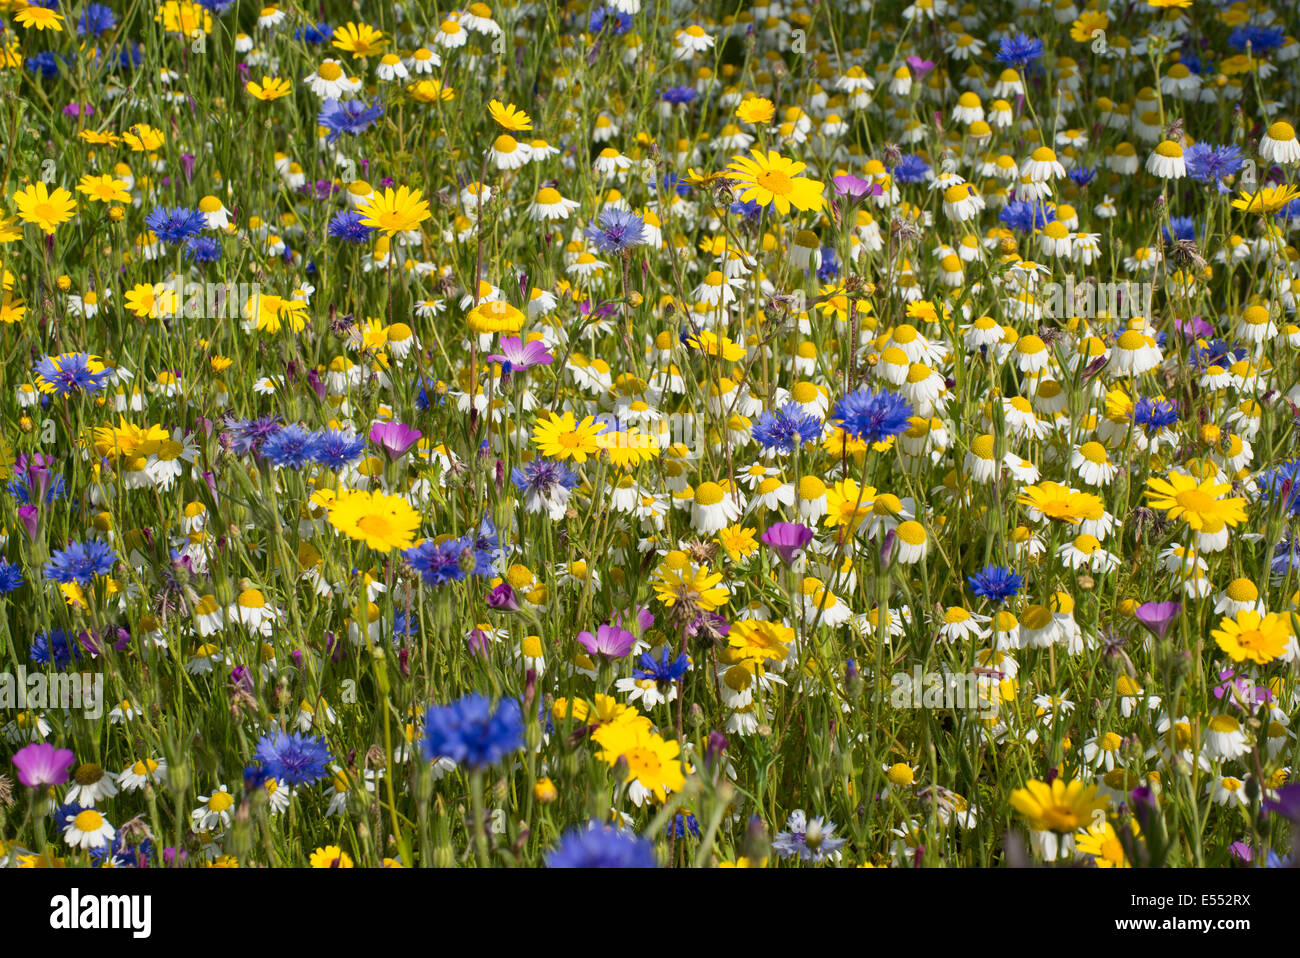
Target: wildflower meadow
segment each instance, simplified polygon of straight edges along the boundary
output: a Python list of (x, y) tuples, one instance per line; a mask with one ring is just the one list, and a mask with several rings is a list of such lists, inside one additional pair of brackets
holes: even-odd
[(1272, 867), (1294, 864), (1300, 604), (1300, 138), (1300, 17), (1292, 0), (546, 0), (320, 2), (0, 0), (0, 868), (637, 868)]

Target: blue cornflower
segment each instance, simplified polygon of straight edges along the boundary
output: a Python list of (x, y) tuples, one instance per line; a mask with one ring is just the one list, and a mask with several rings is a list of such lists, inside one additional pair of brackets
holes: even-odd
[(404, 611), (398, 611), (395, 616), (393, 630), (393, 640), (395, 645), (399, 646), (412, 644), (411, 640), (420, 634), (419, 622), (418, 617), (414, 617)]
[(887, 391), (877, 392), (864, 387), (841, 398), (832, 409), (830, 420), (839, 422), (848, 436), (871, 443), (881, 442), (905, 432), (910, 426), (909, 421), (914, 411), (910, 404), (900, 395)]
[(690, 660), (684, 652), (674, 659), (670, 659), (671, 651), (666, 643), (661, 648), (661, 658), (656, 660), (652, 652), (644, 652), (636, 662), (641, 668), (634, 672), (634, 678), (642, 680), (652, 680), (658, 683), (672, 683), (681, 679), (690, 667)]
[(319, 45), (328, 42), (332, 34), (332, 29), (327, 22), (320, 22), (312, 26), (300, 27), (293, 34), (294, 39), (312, 44)]
[(1285, 41), (1286, 35), (1282, 28), (1265, 26), (1249, 25), (1242, 25), (1231, 32), (1228, 38), (1228, 45), (1239, 51), (1245, 51), (1248, 45), (1254, 55), (1261, 54), (1281, 45)]
[(585, 235), (601, 252), (617, 254), (636, 246), (643, 244), (647, 241), (644, 222), (641, 217), (629, 211), (613, 207), (608, 207), (602, 211), (599, 220), (599, 226), (589, 225), (585, 230)]
[(430, 760), (447, 758), (473, 769), (482, 769), (499, 762), (509, 754), (524, 746), (522, 709), (516, 699), (504, 699), (494, 710), (486, 697), (478, 693), (472, 693), (448, 705), (431, 707), (426, 714), (423, 742), (425, 756)]
[[(1187, 216), (1177, 216), (1171, 218), (1168, 226), (1161, 226), (1166, 241), (1177, 240), (1196, 240), (1196, 224), (1194, 218)], [(1172, 238), (1171, 236), (1169, 226), (1172, 226)]]
[(661, 99), (665, 102), (672, 104), (684, 104), (692, 102), (697, 97), (697, 92), (694, 87), (684, 86), (682, 87), (671, 87), (661, 92)]
[(1275, 219), (1282, 220), (1300, 220), (1300, 199), (1290, 201), (1275, 214)]
[(64, 397), (79, 391), (94, 395), (102, 390), (114, 373), (113, 369), (106, 367), (96, 371), (90, 369), (91, 359), (87, 353), (67, 353), (52, 357), (46, 357), (35, 364), (34, 373), (43, 392), (52, 392)]
[(1291, 459), (1257, 473), (1255, 477), (1261, 497), (1272, 502), (1281, 502), (1284, 510), (1291, 515), (1300, 515), (1300, 459)]
[(1178, 404), (1175, 400), (1154, 400), (1150, 398), (1141, 398), (1135, 404), (1133, 414), (1134, 423), (1143, 427), (1149, 436), (1179, 422)]
[(1079, 166), (1075, 166), (1067, 174), (1070, 180), (1080, 187), (1087, 186), (1095, 178), (1097, 171), (1095, 167)]
[(485, 549), (479, 547), (471, 536), (464, 536), (436, 544), (429, 539), (403, 553), (405, 559), (420, 575), (427, 586), (438, 586), (450, 581), (458, 581), (469, 576), (485, 576), (492, 571), (491, 557)]
[(41, 632), (34, 636), (28, 657), (39, 664), (51, 664), (56, 668), (62, 668), (81, 657), (82, 650), (79, 642), (61, 628), (55, 628), (47, 632)]
[[(33, 504), (33, 494), (37, 491), (32, 482), (32, 478), (26, 474), (21, 474), (11, 479), (7, 487), (9, 494), (21, 505)], [(49, 481), (44, 497), (44, 503), (49, 505), (66, 495), (66, 481), (62, 475), (55, 475)]]
[(1244, 163), (1244, 158), (1239, 149), (1234, 145), (1216, 146), (1198, 141), (1184, 151), (1184, 161), (1188, 175), (1192, 178), (1201, 182), (1211, 182), (1220, 184), (1223, 179), (1238, 172)]
[(97, 540), (91, 540), (85, 543), (72, 542), (67, 548), (54, 552), (44, 569), (45, 578), (63, 584), (75, 582), (81, 585), (88, 585), (96, 575), (109, 575), (118, 559), (116, 553), (104, 543)]
[(999, 46), (999, 50), (995, 59), (999, 62), (1021, 69), (1034, 64), (1043, 57), (1043, 40), (1020, 33), (1016, 33), (1002, 39)]
[(144, 56), (143, 44), (127, 41), (116, 59), (110, 59), (109, 64), (118, 70), (126, 70), (136, 68), (143, 62)]
[(299, 469), (316, 458), (319, 441), (317, 434), (298, 424), (290, 424), (269, 437), (262, 445), (261, 454), (276, 467), (286, 467)]
[(145, 224), (164, 242), (170, 244), (180, 243), (200, 234), (206, 226), (206, 218), (202, 212), (196, 209), (158, 207), (145, 216)]
[(76, 23), (76, 31), (78, 35), (92, 35), (97, 36), (114, 28), (117, 22), (116, 15), (112, 9), (100, 3), (92, 2), (86, 5)]
[(197, 0), (199, 5), (209, 10), (218, 16), (224, 14), (233, 4), (233, 0)]
[(365, 449), (366, 439), (341, 430), (326, 429), (316, 433), (316, 445), (312, 456), (313, 462), (331, 469), (341, 469), (359, 457)]
[(755, 200), (747, 201), (736, 201), (730, 204), (729, 211), (748, 220), (755, 220), (759, 218), (764, 208)]
[(265, 735), (260, 739), (254, 753), (254, 759), (265, 766), (269, 774), (290, 786), (309, 785), (327, 776), (327, 766), (331, 759), (330, 752), (323, 739), (309, 737), (297, 732), (290, 734), (278, 730), (273, 733)]
[(968, 578), (972, 593), (977, 596), (999, 604), (1018, 594), (1023, 582), (1022, 577), (1013, 569), (987, 565), (977, 573)]
[(24, 60), (24, 67), (34, 74), (38, 74), (46, 78), (52, 78), (58, 76), (60, 72), (59, 57), (51, 51), (42, 51), (31, 55)]
[(361, 222), (364, 217), (361, 213), (355, 210), (346, 210), (338, 213), (331, 219), (328, 225), (328, 232), (331, 237), (353, 243), (361, 243), (366, 242), (374, 231), (372, 227), (365, 225)]
[(1273, 575), (1280, 578), (1286, 576), (1290, 571), (1300, 568), (1300, 540), (1290, 539), (1285, 539), (1278, 542), (1274, 548), (1274, 555), (1271, 561), (1271, 571)]
[(562, 462), (539, 457), (511, 470), (511, 481), (525, 496), (527, 505), (535, 511), (543, 507), (562, 513), (564, 504), (568, 499), (567, 491), (578, 485), (578, 475)]
[(222, 244), (216, 237), (199, 236), (190, 238), (186, 245), (186, 254), (189, 259), (199, 264), (218, 261), (222, 254)]
[(1042, 229), (1049, 223), (1056, 220), (1055, 210), (1036, 202), (1011, 200), (1007, 202), (999, 214), (999, 221), (1014, 230), (1025, 232)]
[(120, 831), (109, 843), (88, 849), (90, 860), (97, 867), (132, 868), (147, 867), (153, 856), (153, 845), (151, 839), (143, 838), (138, 845), (128, 845)]
[(838, 860), (841, 855), (840, 849), (848, 842), (846, 838), (835, 837), (836, 824), (818, 816), (808, 820), (803, 809), (797, 809), (789, 815), (785, 829), (773, 837), (771, 848), (782, 858), (798, 857), (806, 861)]
[(362, 99), (346, 100), (330, 99), (325, 101), (317, 117), (317, 124), (331, 131), (325, 140), (332, 144), (344, 133), (355, 135), (360, 134), (384, 113), (384, 109), (377, 97), (368, 107)]
[(612, 36), (617, 37), (622, 35), (629, 31), (633, 24), (632, 15), (617, 11), (602, 5), (593, 8), (588, 20), (587, 32), (597, 35), (606, 29), (610, 30)]
[(688, 812), (684, 815), (678, 812), (670, 828), (670, 837), (683, 837), (688, 833), (697, 838), (701, 837), (697, 819), (692, 813)]
[(925, 181), (931, 169), (930, 165), (918, 154), (907, 154), (902, 157), (896, 166), (891, 170), (892, 177), (896, 183), (916, 183)]
[(260, 419), (241, 419), (228, 416), (225, 421), (226, 429), (224, 435), (236, 456), (258, 451), (268, 438), (280, 430), (280, 416), (274, 414)]
[(563, 835), (557, 845), (546, 855), (546, 866), (552, 868), (658, 868), (652, 843), (629, 830), (592, 822), (586, 828), (572, 828)]
[(1235, 349), (1221, 339), (1214, 339), (1207, 342), (1204, 346), (1196, 345), (1193, 352), (1194, 363), (1198, 368), (1203, 369), (1211, 365), (1230, 366), (1245, 355), (1245, 351), (1241, 349)]
[(253, 792), (263, 787), (274, 777), (263, 764), (250, 764), (243, 769), (243, 782), (245, 792)]
[(768, 451), (776, 450), (786, 454), (793, 452), (799, 445), (816, 442), (822, 437), (823, 423), (817, 416), (804, 412), (802, 407), (794, 402), (788, 402), (780, 410), (764, 412), (752, 429), (752, 436)]
[(9, 562), (6, 558), (0, 557), (0, 595), (4, 595), (15, 591), (22, 586), (24, 579), (23, 575), (18, 566)]
[(666, 191), (674, 191), (680, 196), (685, 197), (691, 192), (691, 188), (689, 184), (684, 181), (675, 173), (670, 172), (665, 174), (662, 180), (662, 188)]
[(840, 271), (838, 260), (834, 247), (824, 246), (821, 250), (821, 257), (820, 264), (817, 270), (817, 278), (823, 283), (829, 283), (839, 275)]

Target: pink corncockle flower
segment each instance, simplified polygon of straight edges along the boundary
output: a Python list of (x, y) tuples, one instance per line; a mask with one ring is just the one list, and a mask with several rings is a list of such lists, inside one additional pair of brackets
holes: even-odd
[(507, 337), (501, 339), (499, 343), (500, 352), (488, 355), (487, 359), (492, 362), (507, 363), (512, 371), (523, 371), (538, 365), (551, 365), (555, 358), (541, 341), (535, 340), (525, 343), (518, 337)]
[(1175, 328), (1188, 339), (1194, 339), (1200, 337), (1211, 337), (1214, 332), (1214, 326), (1199, 316), (1194, 316), (1187, 320), (1175, 318), (1174, 322)]
[(70, 767), (75, 763), (74, 752), (66, 749), (58, 749), (47, 743), (33, 743), (16, 752), (11, 759), (17, 768), (20, 782), (25, 786), (38, 787), (63, 784), (68, 781)]
[(775, 551), (785, 564), (791, 564), (813, 538), (813, 531), (800, 523), (778, 522), (769, 527), (761, 537), (763, 542)]
[(1181, 612), (1182, 607), (1180, 602), (1175, 601), (1151, 602), (1139, 606), (1135, 613), (1136, 618), (1159, 639), (1163, 639), (1170, 626)]
[(369, 435), (369, 439), (383, 447), (390, 459), (395, 459), (405, 454), (423, 435), (421, 431), (401, 423), (391, 422), (377, 422), (372, 425)]
[(906, 62), (918, 79), (922, 78), (936, 66), (935, 62), (912, 55), (906, 58)]
[(32, 504), (21, 506), (18, 510), (18, 517), (30, 539), (34, 540), (37, 534), (39, 523), (39, 517), (37, 508)]
[(840, 195), (844, 195), (856, 200), (869, 196), (881, 195), (884, 191), (879, 185), (851, 174), (840, 174), (833, 178), (832, 184), (835, 192)]
[(631, 632), (609, 624), (601, 624), (594, 635), (589, 631), (580, 632), (576, 639), (591, 655), (599, 655), (612, 659), (625, 657), (635, 644), (636, 638)]

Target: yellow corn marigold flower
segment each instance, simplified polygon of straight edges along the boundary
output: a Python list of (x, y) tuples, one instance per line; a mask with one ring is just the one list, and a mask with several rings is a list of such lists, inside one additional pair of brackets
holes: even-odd
[(1081, 781), (1067, 782), (1057, 776), (1050, 785), (1037, 780), (1031, 780), (1022, 788), (1014, 790), (1010, 797), (1010, 804), (1028, 820), (1030, 828), (1036, 831), (1048, 831), (1060, 834), (1069, 834), (1092, 824), (1093, 812), (1105, 809), (1109, 801), (1108, 796), (1097, 797), (1098, 785), (1086, 785)]
[(412, 547), (414, 534), (420, 523), (420, 515), (404, 498), (367, 490), (351, 490), (337, 494), (329, 506), (329, 523), (351, 538), (361, 541), (376, 551), (386, 553), (394, 549), (403, 550)]
[(1236, 497), (1218, 498), (1231, 490), (1231, 484), (1220, 484), (1211, 479), (1201, 481), (1194, 477), (1175, 472), (1170, 474), (1168, 479), (1149, 478), (1147, 494), (1151, 508), (1166, 511), (1169, 520), (1180, 519), (1193, 529), (1199, 531), (1207, 524), (1220, 529), (1219, 522), (1233, 528), (1246, 519), (1246, 499)]
[(310, 867), (315, 868), (353, 868), (354, 864), (349, 855), (338, 846), (329, 845), (317, 849), (310, 855)]
[(1261, 665), (1266, 664), (1282, 656), (1293, 635), (1292, 629), (1285, 618), (1274, 613), (1263, 615), (1252, 609), (1239, 611), (1234, 618), (1223, 617), (1219, 629), (1211, 631), (1212, 636), (1221, 649), (1237, 662), (1249, 660)]
[(53, 235), (59, 225), (71, 219), (77, 210), (77, 204), (69, 191), (61, 187), (57, 187), (51, 192), (44, 182), (37, 182), (12, 194), (20, 218), (25, 222), (37, 225), (48, 235)]
[(489, 104), (489, 113), (492, 119), (500, 126), (509, 131), (527, 131), (532, 129), (532, 121), (530, 117), (512, 104), (504, 104), (499, 100), (493, 99)]
[(544, 456), (561, 460), (572, 459), (578, 463), (583, 463), (600, 448), (596, 437), (608, 427), (603, 423), (598, 423), (594, 416), (587, 416), (579, 423), (571, 412), (567, 411), (560, 415), (549, 413), (549, 419), (535, 424), (532, 437), (533, 442)]
[(386, 47), (387, 42), (382, 32), (368, 25), (350, 22), (343, 26), (336, 28), (333, 34), (333, 47), (351, 53), (354, 58), (361, 58), (378, 54)]
[(387, 187), (382, 193), (377, 192), (357, 208), (362, 215), (361, 224), (379, 229), (386, 236), (415, 229), (422, 222), (430, 217), (429, 207), (420, 190), (412, 190), (404, 186), (396, 190)]
[(787, 159), (772, 151), (751, 150), (751, 157), (735, 156), (728, 170), (729, 179), (737, 180), (740, 202), (756, 201), (760, 206), (775, 206), (780, 215), (788, 214), (792, 207), (802, 211), (820, 211), (823, 207), (824, 183), (798, 176), (807, 166), (803, 163)]
[(288, 80), (264, 75), (260, 84), (254, 81), (247, 82), (245, 86), (246, 91), (256, 99), (269, 102), (289, 95), (291, 91), (291, 85)]

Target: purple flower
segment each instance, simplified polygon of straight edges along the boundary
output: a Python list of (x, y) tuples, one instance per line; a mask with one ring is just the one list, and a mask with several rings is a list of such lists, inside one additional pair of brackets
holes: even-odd
[(1214, 326), (1199, 316), (1195, 316), (1187, 320), (1175, 318), (1174, 323), (1176, 329), (1188, 339), (1194, 339), (1200, 337), (1211, 337), (1214, 332)]
[(1137, 619), (1158, 638), (1163, 639), (1173, 621), (1177, 618), (1181, 611), (1181, 604), (1177, 600), (1157, 603), (1146, 603), (1138, 607), (1135, 614)]
[(1266, 799), (1263, 803), (1265, 810), (1275, 813), (1294, 823), (1300, 824), (1300, 784), (1291, 784), (1277, 788), (1275, 799)]
[(761, 538), (764, 543), (774, 550), (785, 564), (792, 564), (795, 559), (813, 538), (813, 531), (800, 523), (778, 522), (769, 527), (763, 534)]
[(906, 63), (915, 73), (918, 79), (922, 77), (935, 67), (934, 61), (926, 60), (913, 55), (906, 58)]
[(17, 752), (11, 759), (18, 770), (18, 776), (21, 783), (28, 786), (37, 787), (52, 785), (63, 785), (68, 779), (68, 771), (75, 761), (74, 753), (66, 749), (58, 749), (47, 743), (35, 743), (27, 746)]
[(858, 200), (868, 196), (875, 196), (883, 193), (882, 188), (876, 184), (851, 174), (842, 174), (833, 178), (833, 187), (835, 192), (840, 195), (845, 195), (854, 200)]
[(393, 422), (375, 422), (372, 427), (369, 434), (370, 440), (382, 446), (391, 459), (396, 459), (402, 455), (422, 437), (422, 432), (404, 424)]
[(524, 344), (520, 337), (508, 337), (500, 340), (499, 345), (500, 353), (487, 355), (489, 361), (507, 364), (512, 371), (523, 371), (537, 365), (549, 365), (553, 363), (554, 357), (541, 341), (534, 340)]
[(594, 635), (588, 631), (579, 632), (576, 640), (592, 655), (601, 655), (607, 658), (622, 658), (630, 652), (636, 641), (635, 634), (610, 624), (602, 624)]
[(490, 591), (487, 597), (489, 607), (517, 613), (521, 607), (515, 597), (513, 588), (507, 583), (502, 583)]

